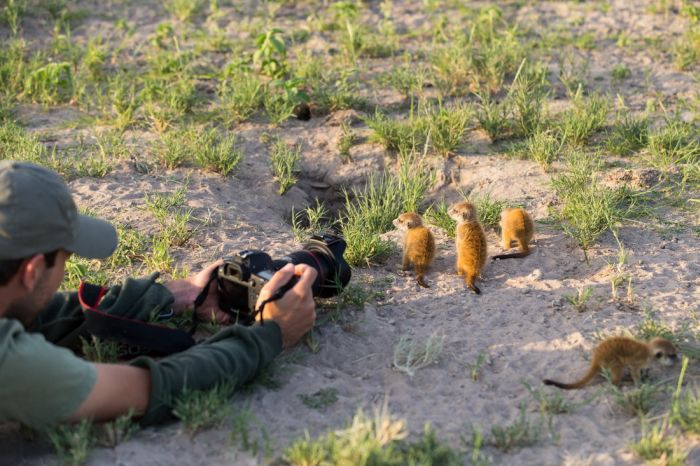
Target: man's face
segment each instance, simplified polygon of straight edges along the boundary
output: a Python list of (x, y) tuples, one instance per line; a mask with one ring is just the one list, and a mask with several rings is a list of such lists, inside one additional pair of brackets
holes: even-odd
[(39, 313), (44, 310), (58, 289), (64, 277), (66, 260), (70, 257), (71, 253), (63, 250), (59, 250), (53, 267), (48, 268), (44, 265), (39, 278), (35, 286), (34, 290), (15, 300), (10, 304), (4, 316), (10, 318), (18, 319), (25, 327), (29, 327)]

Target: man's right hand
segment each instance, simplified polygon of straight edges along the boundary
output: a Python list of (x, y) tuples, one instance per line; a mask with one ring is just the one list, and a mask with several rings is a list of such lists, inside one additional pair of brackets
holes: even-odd
[(256, 309), (261, 302), (268, 298), (279, 288), (285, 284), (295, 275), (299, 277), (298, 282), (279, 299), (266, 304), (263, 313), (264, 318), (274, 320), (281, 328), (283, 347), (288, 348), (297, 343), (313, 326), (316, 318), (315, 305), (311, 288), (317, 276), (316, 270), (305, 264), (288, 264), (274, 274), (270, 281), (264, 285), (260, 292), (256, 305)]

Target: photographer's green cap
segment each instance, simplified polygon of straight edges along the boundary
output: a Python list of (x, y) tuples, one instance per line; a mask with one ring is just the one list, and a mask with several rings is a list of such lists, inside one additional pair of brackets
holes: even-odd
[(58, 174), (46, 168), (30, 163), (15, 161), (1, 161), (0, 166), (0, 260), (17, 259), (28, 257), (35, 254), (64, 249), (83, 257), (101, 259), (110, 256), (117, 247), (117, 234), (115, 228), (106, 221), (79, 214), (67, 185)]

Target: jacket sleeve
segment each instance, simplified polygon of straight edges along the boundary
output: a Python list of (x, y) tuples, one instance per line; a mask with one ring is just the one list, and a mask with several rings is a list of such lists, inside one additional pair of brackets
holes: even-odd
[(231, 388), (235, 388), (253, 379), (282, 349), (282, 337), (280, 327), (274, 321), (268, 320), (262, 325), (247, 327), (236, 325), (223, 329), (206, 341), (180, 353), (174, 354), (159, 360), (155, 360), (149, 357), (140, 357), (132, 361), (132, 365), (148, 369), (151, 375), (151, 386), (147, 411), (140, 420), (142, 425), (150, 425), (172, 419), (172, 409), (179, 395), (188, 390), (203, 390), (212, 388), (221, 383), (231, 383)]
[[(147, 321), (150, 316), (158, 314), (172, 306), (174, 299), (169, 290), (164, 285), (155, 282), (159, 274), (154, 274), (147, 278), (137, 279), (128, 278), (122, 285), (110, 287), (100, 302), (98, 308), (103, 311), (136, 320)], [(46, 340), (60, 346), (75, 348), (80, 346), (80, 337), (88, 336), (85, 326), (85, 321), (82, 308), (79, 301), (77, 292), (62, 292), (55, 295), (46, 308), (37, 318), (30, 331), (39, 332), (43, 334)]]

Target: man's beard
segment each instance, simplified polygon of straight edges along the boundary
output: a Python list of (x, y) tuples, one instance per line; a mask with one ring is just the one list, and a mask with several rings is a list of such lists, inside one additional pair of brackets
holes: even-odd
[(26, 296), (14, 300), (8, 307), (3, 317), (8, 318), (12, 318), (20, 321), (25, 328), (29, 328), (39, 313), (45, 309), (52, 297), (50, 293), (47, 293), (47, 275), (43, 274), (38, 280), (34, 290)]

